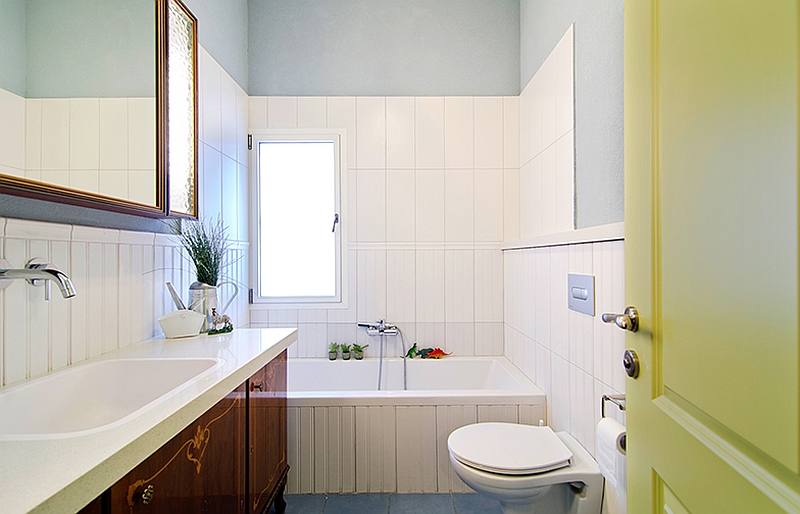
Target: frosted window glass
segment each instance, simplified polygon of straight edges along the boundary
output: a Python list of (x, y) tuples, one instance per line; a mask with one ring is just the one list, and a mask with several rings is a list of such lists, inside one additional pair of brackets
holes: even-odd
[(258, 143), (259, 161), (260, 243), (260, 295), (266, 297), (334, 297), (336, 293), (336, 235), (332, 230), (336, 210), (335, 197), (335, 141), (273, 141)]

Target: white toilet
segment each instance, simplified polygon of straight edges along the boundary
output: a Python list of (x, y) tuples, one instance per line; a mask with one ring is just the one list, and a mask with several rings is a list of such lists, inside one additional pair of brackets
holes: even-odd
[(596, 462), (578, 442), (565, 432), (554, 433), (551, 428), (507, 423), (477, 423), (454, 430), (447, 439), (451, 463), (456, 473), (466, 484), (477, 492), (500, 501), (504, 514), (601, 514), (603, 478)]

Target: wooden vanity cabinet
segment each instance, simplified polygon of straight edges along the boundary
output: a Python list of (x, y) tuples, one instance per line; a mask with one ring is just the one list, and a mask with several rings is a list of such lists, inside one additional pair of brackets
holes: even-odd
[(286, 460), (286, 351), (284, 351), (135, 468), (97, 499), (82, 510), (80, 514), (191, 513), (263, 514), (274, 501), (277, 514), (284, 512), (283, 492), (288, 471)]

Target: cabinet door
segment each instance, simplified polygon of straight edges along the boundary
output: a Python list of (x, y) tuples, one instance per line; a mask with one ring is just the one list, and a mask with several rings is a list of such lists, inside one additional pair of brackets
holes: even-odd
[(249, 399), (250, 416), (249, 491), (249, 512), (259, 514), (275, 499), (279, 512), (283, 502), (282, 495), (286, 473), (288, 469), (286, 455), (287, 427), (286, 414), (286, 365), (287, 351), (283, 352), (250, 378)]
[(245, 513), (246, 393), (246, 386), (244, 384), (232, 392), (143, 462), (111, 488), (111, 513), (130, 513), (145, 512), (149, 514), (186, 512), (231, 513)]

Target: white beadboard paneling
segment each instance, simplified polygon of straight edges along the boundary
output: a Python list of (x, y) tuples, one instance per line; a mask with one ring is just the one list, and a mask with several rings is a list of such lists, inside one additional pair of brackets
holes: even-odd
[(104, 276), (103, 271), (103, 243), (88, 243), (87, 248), (87, 270), (88, 286), (85, 293), (89, 299), (86, 320), (88, 327), (86, 333), (88, 357), (95, 357), (101, 354), (103, 350), (103, 338), (105, 331), (103, 320), (103, 304), (104, 300), (103, 287)]
[[(533, 379), (537, 386), (541, 388), (549, 398), (551, 387), (551, 366), (552, 352), (546, 348), (536, 343), (536, 373)], [(548, 399), (548, 405), (550, 402)]]
[(316, 129), (325, 128), (327, 122), (326, 101), (325, 97), (299, 97), (297, 101), (298, 119), (298, 127), (303, 128)]
[(574, 162), (573, 139), (573, 132), (569, 131), (558, 140), (556, 144), (556, 207), (555, 211), (556, 219), (556, 232), (564, 232), (573, 230), (574, 226), (573, 216), (574, 210)]
[(503, 211), (504, 207), (503, 196), (503, 170), (476, 170), (474, 178), (474, 235), (475, 241), (503, 241)]
[(387, 241), (394, 242), (413, 242), (415, 238), (415, 175), (413, 171), (407, 170), (388, 170), (387, 175), (387, 195), (386, 199), (387, 207), (387, 221), (386, 225), (387, 235)]
[(355, 428), (355, 408), (346, 406), (341, 408), (341, 423), (340, 428), (341, 438), (339, 448), (341, 452), (341, 478), (340, 485), (342, 493), (354, 493), (356, 490), (356, 442), (357, 434)]
[(597, 422), (594, 418), (595, 403), (599, 403), (600, 398), (594, 399), (594, 382), (591, 375), (570, 364), (569, 376), (570, 388), (570, 432), (591, 454), (595, 454), (595, 426)]
[(416, 283), (416, 259), (414, 250), (388, 250), (387, 255), (387, 319), (394, 323), (416, 322), (416, 303), (415, 299), (416, 293), (415, 287)]
[(547, 425), (546, 408), (544, 405), (520, 405), (518, 410), (519, 412), (518, 416), (520, 424), (524, 424), (538, 426), (540, 425), (540, 421)]
[(235, 160), (237, 159), (237, 90), (238, 86), (231, 76), (221, 70), (220, 106), (221, 122), (221, 153)]
[(386, 105), (386, 118), (387, 164), (389, 168), (409, 169), (414, 168), (414, 135), (415, 101), (414, 97), (388, 97)]
[(444, 168), (445, 164), (444, 159), (444, 132), (445, 128), (444, 109), (444, 97), (416, 97), (415, 102), (415, 165), (417, 169)]
[(474, 110), (472, 97), (446, 97), (444, 102), (445, 112), (445, 168), (474, 168)]
[(445, 340), (443, 348), (448, 353), (453, 353), (454, 356), (473, 356), (476, 354), (475, 349), (475, 340), (474, 323), (458, 322), (445, 323)]
[(328, 309), (328, 322), (331, 323), (341, 322), (346, 323), (355, 323), (357, 316), (357, 300), (358, 282), (359, 276), (357, 271), (358, 265), (358, 260), (357, 251), (353, 250), (349, 250), (347, 256), (347, 264), (348, 268), (347, 277), (348, 281), (347, 302), (347, 308)]
[(128, 103), (128, 160), (130, 169), (143, 170), (154, 170), (156, 158), (154, 141), (156, 140), (155, 128), (156, 124), (155, 98), (129, 98)]
[[(29, 308), (27, 321), (29, 325), (28, 334), (29, 338), (29, 377), (34, 378), (43, 374), (49, 370), (49, 359), (50, 315), (48, 303), (44, 299), (44, 287), (25, 287), (27, 294), (27, 300), (29, 304)], [(27, 245), (27, 251), (28, 259), (32, 256), (40, 256), (46, 260), (50, 259), (47, 241), (41, 240), (28, 240)]]
[(521, 237), (520, 232), (520, 170), (515, 168), (502, 170), (504, 174), (503, 187), (503, 237), (505, 241), (515, 240)]
[(568, 259), (568, 247), (552, 247), (550, 253), (550, 348), (558, 356), (567, 359), (569, 354), (568, 305), (567, 291)]
[(466, 250), (445, 251), (445, 322), (474, 322), (474, 252)]
[(354, 169), (348, 169), (347, 174), (347, 212), (348, 214), (344, 220), (347, 228), (348, 242), (358, 242), (358, 208), (357, 204), (358, 194), (358, 172)]
[(474, 287), (475, 309), (475, 321), (492, 322), (502, 322), (503, 318), (503, 255), (501, 251), (495, 250), (474, 250)]
[(297, 345), (298, 357), (323, 357), (327, 356), (328, 332), (327, 330), (328, 326), (326, 323), (298, 323), (298, 338)]
[[(29, 326), (27, 322), (29, 315), (30, 305), (28, 299), (27, 283), (16, 282), (3, 291), (4, 301), (4, 320), (14, 320), (18, 322), (3, 322), (4, 362), (4, 385), (12, 384), (23, 380), (29, 377), (28, 367), (29, 349), (26, 343), (28, 339)], [(26, 263), (27, 251), (26, 241), (21, 239), (4, 238), (4, 258), (13, 263)]]
[(69, 166), (69, 99), (41, 99), (41, 167), (45, 170), (66, 170)]
[(88, 273), (88, 244), (79, 242), (71, 242), (70, 247), (70, 258), (71, 262), (70, 277), (78, 294), (70, 300), (70, 363), (74, 364), (86, 359), (88, 355), (88, 332), (87, 323), (89, 278)]
[(418, 322), (416, 325), (416, 338), (410, 340), (414, 342), (418, 342), (418, 348), (433, 347), (441, 346), (446, 339), (446, 324), (443, 322)]
[(199, 74), (202, 95), (201, 104), (202, 111), (201, 122), (202, 126), (201, 137), (203, 142), (218, 150), (221, 150), (222, 117), (221, 110), (221, 92), (222, 70), (218, 63), (206, 52), (202, 50), (201, 54)]
[(502, 356), (504, 349), (503, 322), (475, 322), (475, 354), (479, 356)]
[(350, 167), (356, 167), (356, 143), (357, 139), (356, 120), (356, 99), (353, 97), (327, 97), (327, 128), (342, 128), (346, 130), (347, 147), (347, 161)]
[(416, 171), (415, 178), (415, 229), (417, 241), (434, 242), (444, 241), (445, 237), (445, 174), (443, 170)]
[(100, 98), (99, 103), (99, 168), (105, 170), (123, 170), (128, 168), (128, 119), (127, 98)]
[(321, 407), (314, 407), (314, 413), (313, 417), (314, 449), (313, 457), (314, 461), (314, 482), (313, 493), (324, 493), (330, 487), (334, 492), (339, 488), (334, 479), (338, 479), (337, 466), (338, 441), (337, 408)]
[(357, 141), (356, 145), (357, 161), (357, 168), (386, 168), (386, 99), (382, 97), (357, 97), (356, 102)]
[(22, 170), (25, 166), (25, 134), (26, 100), (22, 97), (0, 88), (0, 119), (4, 120), (0, 128), (0, 164)]
[(103, 292), (102, 323), (102, 346), (103, 354), (118, 348), (118, 336), (119, 332), (118, 321), (118, 305), (120, 292), (118, 287), (119, 265), (118, 245), (112, 243), (102, 244), (102, 270)]
[(238, 227), (238, 241), (248, 241), (249, 237), (248, 195), (249, 193), (249, 177), (247, 164), (237, 164), (238, 177), (237, 184), (236, 215)]
[(594, 318), (585, 314), (570, 310), (568, 311), (569, 327), (569, 360), (580, 369), (591, 374), (594, 374)]
[(238, 165), (235, 160), (227, 155), (222, 155), (222, 164), (220, 182), (221, 204), (221, 210), (222, 218), (225, 222), (228, 228), (228, 236), (232, 239), (238, 239), (239, 230), (238, 205)]
[(538, 248), (528, 251), (533, 253), (534, 271), (534, 280), (536, 287), (534, 302), (535, 317), (533, 339), (542, 346), (549, 348), (551, 339), (550, 323), (551, 301), (550, 248)]
[(503, 144), (504, 140), (503, 131), (503, 116), (504, 110), (502, 97), (476, 97), (474, 101), (475, 139), (475, 168), (488, 169), (503, 168)]
[(474, 170), (445, 170), (445, 195), (444, 199), (445, 213), (445, 240), (462, 242), (467, 241), (474, 241)]
[(99, 165), (99, 98), (71, 98), (70, 103), (70, 129), (69, 133), (70, 141), (70, 169), (97, 169)]
[(397, 456), (397, 493), (430, 493), (437, 492), (436, 433), (436, 406), (411, 407), (397, 407), (396, 411), (397, 433), (396, 445), (398, 449)]
[(445, 252), (438, 250), (417, 250), (416, 255), (416, 322), (445, 322)]
[(357, 296), (359, 320), (373, 320), (386, 317), (386, 251), (379, 250), (358, 251), (358, 289)]
[(571, 403), (570, 402), (570, 366), (567, 361), (554, 354), (551, 359), (551, 390), (548, 396), (548, 404), (550, 408), (551, 418), (550, 423), (554, 430), (558, 431), (565, 430), (571, 433), (570, 414)]
[[(70, 315), (71, 301), (64, 301), (56, 286), (51, 287), (51, 299), (49, 303), (50, 313), (50, 363), (49, 370), (57, 370), (67, 366), (70, 362)], [(70, 254), (70, 244), (66, 241), (49, 241), (49, 257), (52, 263), (57, 263), (58, 269), (67, 270), (71, 269)]]
[(522, 271), (519, 276), (521, 291), (521, 308), (520, 319), (518, 324), (520, 333), (527, 337), (532, 338), (535, 332), (535, 311), (536, 305), (535, 301), (537, 286), (535, 282), (535, 265), (533, 252), (525, 251), (521, 253), (522, 265)]
[(357, 205), (358, 227), (358, 240), (364, 242), (381, 242), (386, 240), (386, 172), (382, 170), (358, 170), (357, 175)]
[(287, 407), (287, 462), (289, 466), (289, 471), (287, 476), (286, 493), (291, 494), (297, 494), (301, 492), (299, 489), (299, 472), (301, 464), (299, 458), (300, 451), (299, 442), (299, 433), (300, 429), (299, 424), (299, 407)]
[(447, 445), (447, 439), (452, 431), (466, 425), (477, 422), (477, 410), (475, 406), (437, 406), (436, 410), (437, 424), (437, 459), (438, 483), (439, 491), (450, 491), (455, 493), (472, 491), (456, 476), (449, 459), (449, 453)]
[(518, 168), (520, 164), (520, 106), (519, 97), (503, 97), (503, 168)]
[(267, 112), (268, 128), (297, 128), (297, 97), (278, 97), (272, 96), (267, 99), (268, 103)]
[(593, 266), (595, 278), (596, 315), (594, 319), (595, 367), (595, 377), (617, 390), (624, 390), (625, 382), (619, 360), (624, 350), (625, 338), (625, 333), (612, 324), (603, 323), (600, 314), (604, 312), (616, 312), (624, 302), (624, 242), (597, 243), (593, 245)]
[(314, 489), (314, 443), (315, 441), (313, 428), (314, 418), (314, 407), (299, 407), (298, 440), (299, 453), (298, 478), (298, 489), (300, 493), (311, 493)]
[(493, 422), (518, 423), (518, 405), (479, 405), (477, 408), (478, 422)]
[(222, 156), (219, 151), (207, 145), (203, 145), (203, 167), (202, 196), (201, 213), (203, 217), (214, 220), (222, 214)]
[(267, 111), (267, 107), (268, 101), (267, 97), (249, 97), (248, 104), (248, 126), (250, 130), (264, 129), (268, 128)]

